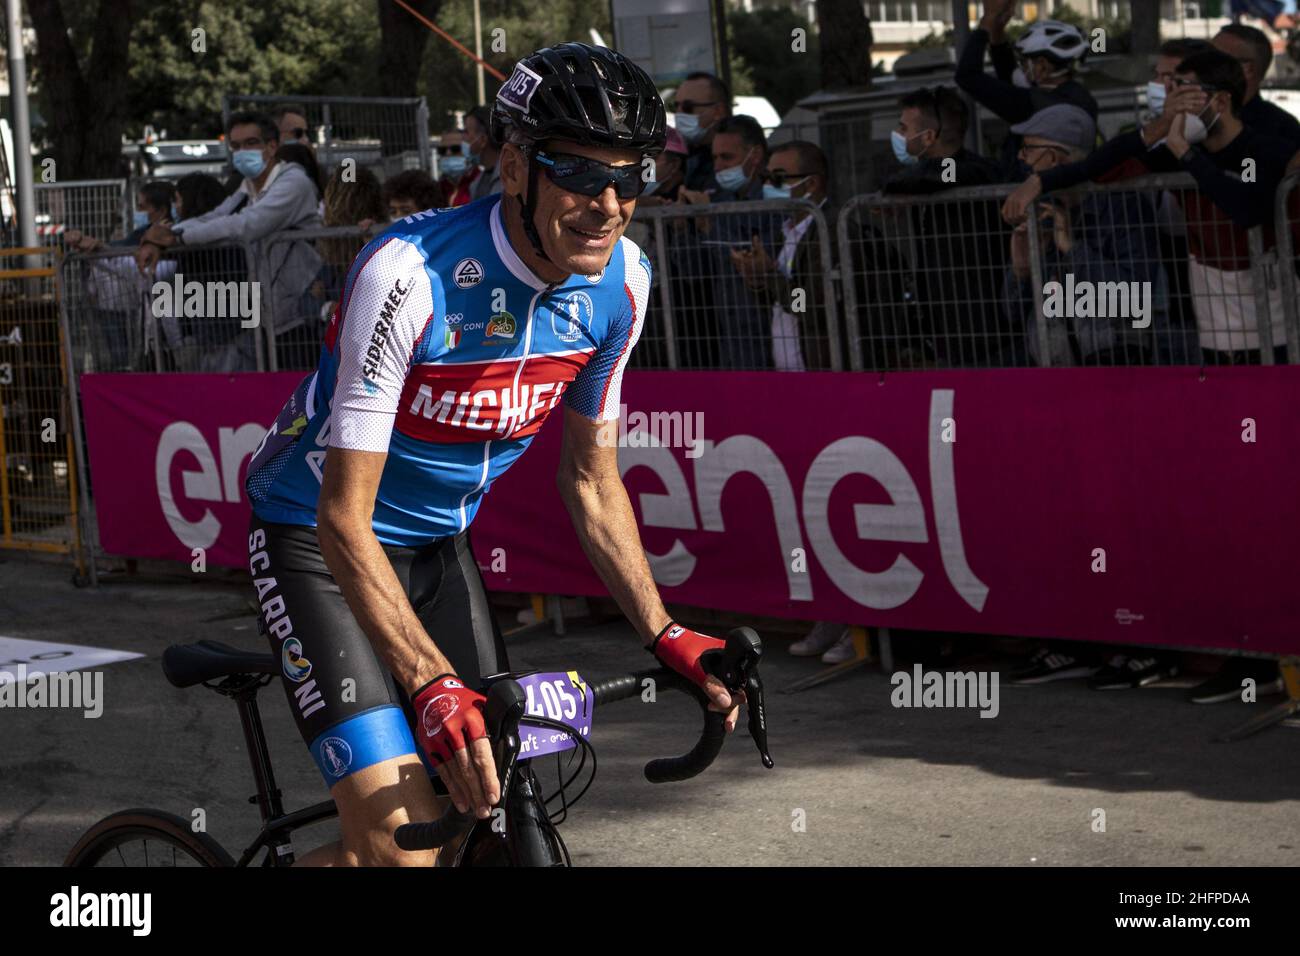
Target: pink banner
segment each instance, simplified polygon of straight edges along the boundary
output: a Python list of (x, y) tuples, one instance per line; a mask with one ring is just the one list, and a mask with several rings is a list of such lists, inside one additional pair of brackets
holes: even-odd
[[(836, 620), (871, 625), (1300, 653), (1300, 591), (1292, 543), (1300, 539), (1298, 367), (1213, 369), (1104, 369), (917, 372), (884, 376), (831, 373), (629, 373), (622, 389), (629, 411), (620, 462), (650, 560), (666, 600), (754, 614)], [(192, 548), (204, 547), (209, 563), (242, 566), (247, 510), (241, 490), (248, 457), (299, 376), (285, 375), (87, 375), (81, 380), (103, 547), (112, 553), (191, 560)], [(581, 549), (554, 486), (561, 427), (558, 414), (487, 497), (474, 528), (475, 550), (489, 588), (547, 593), (604, 594)], [(641, 447), (648, 432), (676, 446)]]

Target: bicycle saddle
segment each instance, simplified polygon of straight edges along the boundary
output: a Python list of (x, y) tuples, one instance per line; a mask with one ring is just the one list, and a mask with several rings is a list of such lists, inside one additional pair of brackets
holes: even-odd
[(280, 662), (270, 654), (246, 651), (211, 640), (202, 640), (194, 643), (170, 645), (162, 654), (162, 669), (168, 681), (178, 688), (184, 688), (208, 681), (236, 674), (263, 674), (274, 675), (280, 673)]

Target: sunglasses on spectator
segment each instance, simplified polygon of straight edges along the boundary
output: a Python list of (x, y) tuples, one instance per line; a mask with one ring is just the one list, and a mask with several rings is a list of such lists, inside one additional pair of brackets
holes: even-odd
[(1064, 153), (1068, 151), (1063, 147), (1050, 144), (1041, 144), (1033, 145), (1023, 144), (1018, 151), (1018, 156), (1027, 160), (1029, 155), (1032, 151), (1053, 150)]
[(299, 139), (306, 138), (308, 131), (306, 128), (300, 127), (296, 127), (288, 130), (288, 134), (295, 139)]
[(680, 112), (693, 114), (699, 109), (710, 107), (718, 105), (719, 101), (699, 101), (685, 100), (677, 104), (676, 111)]
[(590, 197), (597, 197), (608, 187), (612, 185), (618, 198), (624, 200), (636, 198), (643, 192), (646, 184), (642, 176), (642, 165), (635, 163), (618, 166), (611, 166), (586, 157), (567, 154), (551, 154), (538, 150), (534, 155), (536, 160), (551, 183), (567, 191)]
[(769, 170), (762, 174), (761, 179), (766, 182), (770, 182), (774, 187), (781, 188), (788, 184), (792, 186), (797, 185), (812, 175), (795, 172), (788, 172), (780, 170)]
[(1172, 81), (1173, 86), (1180, 89), (1190, 87), (1198, 88), (1208, 94), (1213, 94), (1221, 91), (1221, 88), (1211, 84), (1205, 84), (1193, 79), (1188, 79), (1180, 78), (1175, 76)]

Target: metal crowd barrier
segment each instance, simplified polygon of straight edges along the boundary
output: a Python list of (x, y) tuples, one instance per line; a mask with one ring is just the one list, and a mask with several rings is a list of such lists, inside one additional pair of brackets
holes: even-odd
[(428, 133), (429, 115), (425, 98), (390, 98), (368, 97), (238, 95), (227, 94), (223, 96), (223, 128), (227, 127), (230, 114), (244, 110), (268, 112), (278, 106), (293, 105), (305, 110), (309, 137), (315, 146), (318, 161), (323, 169), (330, 170), (346, 158), (354, 159), (359, 165), (372, 168), (381, 180), (407, 169), (420, 169), (432, 174), (432, 148)]
[(79, 432), (78, 410), (70, 388), (66, 351), (53, 279), (56, 273), (57, 250), (35, 248), (0, 249), (0, 281), (4, 286), (0, 298), (0, 548), (73, 554), (80, 576), (86, 572), (79, 508), (78, 475), (73, 444)]
[(852, 370), (962, 367), (1269, 364), (1287, 359), (1280, 346), (1296, 336), (1295, 316), (1284, 316), (1283, 282), (1295, 276), (1277, 264), (1292, 257), (1281, 241), (1289, 231), (1281, 217), (1276, 250), (1271, 228), (1240, 229), (1198, 192), (1190, 174), (1141, 177), (1115, 183), (1087, 185), (1041, 198), (1024, 224), (1016, 229), (1002, 221), (1001, 205), (1017, 184), (955, 189), (925, 196), (874, 194), (854, 197), (842, 210), (837, 226), (850, 364)]
[[(1300, 364), (1300, 307), (1297, 303), (1300, 290), (1297, 278), (1296, 244), (1293, 229), (1300, 224), (1300, 194), (1295, 190), (1300, 181), (1300, 171), (1287, 175), (1279, 186), (1275, 203), (1275, 211), (1277, 254), (1279, 265), (1278, 274), (1281, 290), (1281, 300), (1287, 337), (1286, 341), (1288, 364)], [(1293, 214), (1292, 207), (1294, 202), (1296, 207)]]
[(175, 246), (160, 258), (152, 275), (143, 275), (136, 266), (135, 247), (109, 247), (88, 253), (66, 254), (60, 267), (61, 305), (68, 330), (72, 368), (77, 372), (229, 372), (266, 370), (267, 364), (260, 326), (266, 318), (265, 291), (260, 289), (257, 255), (252, 243), (217, 243)]
[(70, 230), (77, 230), (87, 235), (106, 241), (130, 231), (133, 204), (127, 194), (127, 184), (125, 179), (103, 179), (33, 184), (37, 214), (37, 235), (42, 244), (51, 248), (63, 248), (63, 234)]
[[(1003, 222), (1001, 206), (1016, 184), (957, 189), (923, 196), (874, 194), (855, 196), (834, 217), (803, 199), (639, 207), (628, 231), (653, 263), (652, 303), (632, 367), (679, 369), (885, 370), (960, 367), (1269, 364), (1296, 360), (1300, 342), (1290, 202), (1300, 175), (1287, 178), (1276, 196), (1276, 228), (1240, 229), (1198, 192), (1192, 177), (1181, 173), (1084, 186), (1040, 199), (1022, 227)], [(182, 247), (165, 255), (153, 282), (138, 275), (128, 249), (66, 256), (63, 297), (77, 370), (211, 371), (305, 369), (316, 366), (323, 334), (353, 258), (371, 234), (350, 226), (286, 231), (245, 246)], [(204, 302), (172, 315), (148, 297), (154, 282), (186, 270), (208, 286), (259, 284), (259, 327), (232, 332), (231, 308)]]
[[(651, 260), (655, 309), (650, 310), (633, 362), (635, 368), (843, 370), (843, 354), (833, 247), (827, 213), (806, 200), (758, 200), (713, 204), (706, 207), (674, 205), (638, 208), (628, 232)], [(798, 254), (784, 269), (781, 255), (786, 228), (806, 228), (800, 247), (813, 250), (812, 256)], [(746, 276), (735, 259), (754, 260), (756, 267)], [(766, 256), (751, 254), (756, 240)]]

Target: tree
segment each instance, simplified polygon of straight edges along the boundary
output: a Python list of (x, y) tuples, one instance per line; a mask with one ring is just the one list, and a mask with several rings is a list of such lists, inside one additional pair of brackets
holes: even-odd
[[(379, 36), (373, 8), (366, 0), (275, 0), (274, 5), (252, 0), (224, 0), (220, 2), (153, 4), (135, 24), (130, 73), (130, 131), (138, 133), (145, 123), (168, 130), (170, 138), (215, 136), (221, 133), (222, 94), (316, 94), (379, 95), (376, 66)], [(202, 44), (196, 43), (195, 29), (202, 29)]]
[(871, 29), (860, 0), (818, 0), (817, 7), (818, 26), (820, 37), (821, 85), (827, 89), (870, 86), (871, 70)]
[(1130, 8), (1131, 34), (1131, 52), (1142, 54), (1155, 54), (1159, 48), (1160, 14), (1159, 5), (1148, 0), (1131, 0)]
[[(728, 16), (733, 79), (740, 74), (747, 77), (753, 93), (768, 99), (782, 115), (800, 99), (816, 91), (820, 78), (818, 38), (814, 35), (807, 20), (793, 11), (785, 8), (770, 8), (747, 12), (735, 8)], [(795, 29), (803, 29), (802, 43), (796, 46), (793, 35)], [(737, 93), (748, 92), (733, 82)]]
[[(379, 50), (379, 76), (382, 96), (393, 97), (410, 97), (416, 95), (424, 50), (432, 32), (408, 11), (392, 0), (376, 0), (381, 40)], [(441, 0), (404, 0), (408, 5), (430, 21), (434, 21), (442, 5)]]
[(59, 179), (93, 178), (117, 172), (121, 166), (120, 143), (127, 116), (128, 61), (132, 18), (132, 0), (97, 0), (94, 6), (73, 3), (72, 15), (77, 31), (65, 16), (62, 0), (28, 0), (27, 9), (38, 41), (33, 79), (37, 84), (45, 128)]

